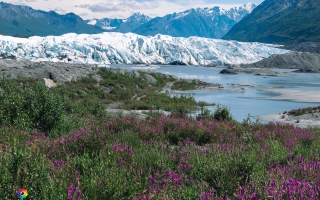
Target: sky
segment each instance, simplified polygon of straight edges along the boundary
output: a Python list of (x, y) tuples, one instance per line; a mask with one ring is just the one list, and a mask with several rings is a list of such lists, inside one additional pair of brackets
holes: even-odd
[(36, 9), (47, 11), (53, 10), (60, 14), (64, 14), (72, 12), (80, 16), (84, 19), (103, 18), (118, 18), (123, 19), (128, 17), (137, 12), (140, 12), (151, 17), (162, 16), (176, 12), (180, 12), (192, 8), (199, 8), (219, 6), (226, 9), (242, 5), (251, 2), (259, 5), (263, 0), (1, 0), (4, 2), (19, 5), (26, 5)]

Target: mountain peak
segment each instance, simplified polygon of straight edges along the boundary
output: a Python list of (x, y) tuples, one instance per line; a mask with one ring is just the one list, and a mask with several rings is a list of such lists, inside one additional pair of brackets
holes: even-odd
[(137, 21), (142, 21), (144, 23), (148, 22), (151, 18), (148, 16), (140, 12), (136, 12), (138, 13), (135, 13), (128, 18), (127, 19), (127, 20), (134, 19), (139, 20)]
[(251, 2), (247, 3), (239, 7), (247, 10), (251, 13), (257, 6), (257, 5)]
[(141, 12), (140, 11), (135, 13), (131, 16), (147, 16), (145, 15)]

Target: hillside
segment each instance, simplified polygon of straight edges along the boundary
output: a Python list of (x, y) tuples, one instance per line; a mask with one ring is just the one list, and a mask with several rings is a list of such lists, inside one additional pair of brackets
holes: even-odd
[(277, 43), (289, 44), (303, 42), (320, 42), (320, 5), (318, 0), (266, 0), (258, 6), (255, 10), (232, 28), (222, 39), (252, 42)]
[(61, 35), (67, 33), (86, 33), (90, 34), (99, 33), (105, 31), (99, 27), (93, 26), (86, 23), (78, 16), (73, 13), (69, 13), (65, 15), (60, 15), (53, 11), (47, 12), (39, 10), (35, 10), (30, 7), (26, 6), (16, 5), (0, 2), (0, 34), (5, 35), (17, 36), (21, 36), (26, 37), (34, 35), (40, 36), (57, 35)]
[(271, 68), (292, 69), (299, 69), (299, 72), (320, 72), (320, 54), (308, 52), (288, 52), (290, 53), (279, 55), (272, 55), (269, 57), (255, 63), (244, 65), (241, 67), (256, 68)]

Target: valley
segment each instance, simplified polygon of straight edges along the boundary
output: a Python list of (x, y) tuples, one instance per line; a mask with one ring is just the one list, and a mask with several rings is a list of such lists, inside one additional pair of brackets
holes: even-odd
[(255, 0), (250, 4), (243, 0), (217, 1), (210, 0), (202, 1), (111, 0), (102, 2), (85, 0), (76, 2), (54, 0), (38, 1), (29, 0), (15, 2), (4, 0), (0, 5), (0, 199), (105, 200), (131, 199), (138, 200), (179, 199), (218, 200), (299, 199), (303, 200), (320, 199), (320, 73), (319, 0)]

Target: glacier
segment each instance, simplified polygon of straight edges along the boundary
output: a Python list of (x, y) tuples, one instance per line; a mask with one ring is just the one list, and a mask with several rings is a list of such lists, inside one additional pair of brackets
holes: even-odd
[(182, 62), (189, 65), (243, 64), (256, 62), (273, 54), (286, 54), (288, 50), (279, 49), (277, 45), (266, 44), (253, 42), (249, 43), (245, 42), (232, 41), (195, 37), (184, 38), (180, 37), (173, 37), (165, 35), (148, 36), (148, 37), (130, 33), (105, 32), (98, 34), (80, 34), (70, 33), (59, 36), (51, 36), (43, 37), (35, 36), (27, 38), (20, 38), (8, 36), (0, 36), (0, 55), (12, 55), (19, 59), (27, 60), (35, 62), (45, 61), (78, 63), (99, 65), (118, 64), (168, 64), (175, 61)]

